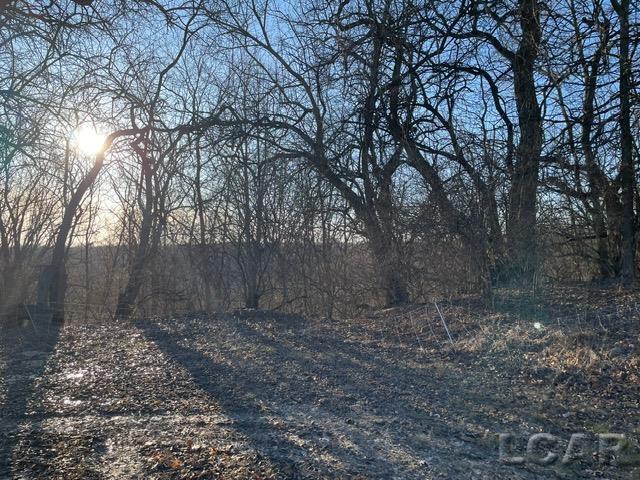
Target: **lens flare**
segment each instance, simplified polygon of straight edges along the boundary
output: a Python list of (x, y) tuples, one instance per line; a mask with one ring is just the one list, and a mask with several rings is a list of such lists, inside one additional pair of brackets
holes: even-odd
[(93, 126), (85, 125), (79, 127), (72, 132), (72, 141), (76, 149), (81, 153), (88, 155), (95, 155), (103, 150), (106, 137), (106, 135), (99, 133)]

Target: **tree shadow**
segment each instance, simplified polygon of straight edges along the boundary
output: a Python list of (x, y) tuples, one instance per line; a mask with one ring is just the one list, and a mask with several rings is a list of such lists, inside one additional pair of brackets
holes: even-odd
[[(435, 378), (428, 361), (421, 366), (419, 361), (397, 362), (398, 351), (381, 349), (349, 341), (337, 334), (318, 333), (315, 328), (309, 331), (282, 328), (266, 329), (252, 318), (251, 321), (231, 321), (233, 332), (246, 344), (259, 345), (272, 352), (271, 361), (278, 361), (295, 366), (297, 371), (308, 371), (328, 379), (328, 383), (335, 390), (367, 400), (369, 410), (388, 418), (402, 418), (424, 423), (437, 438), (432, 438), (428, 445), (429, 450), (447, 452), (447, 447), (440, 449), (445, 442), (454, 447), (456, 457), (460, 464), (472, 464), (475, 458), (494, 459), (493, 468), (509, 471), (508, 467), (500, 465), (497, 459), (497, 441), (479, 437), (476, 432), (484, 429), (494, 434), (516, 432), (519, 436), (545, 431), (566, 439), (574, 432), (573, 428), (554, 421), (545, 414), (548, 405), (536, 405), (526, 396), (502, 395), (475, 382), (463, 382), (459, 371), (451, 370), (440, 378)], [(392, 386), (393, 397), (376, 399), (376, 389), (370, 387), (377, 382)], [(531, 465), (514, 469), (513, 473), (525, 478), (526, 470), (552, 476), (555, 472)], [(408, 435), (393, 438), (410, 448), (418, 449), (422, 446)], [(421, 385), (417, 396), (424, 396), (424, 402), (415, 403), (416, 396), (405, 391), (414, 384)], [(435, 418), (428, 416), (432, 409), (441, 416)], [(567, 405), (555, 405), (563, 412)], [(408, 427), (405, 432), (410, 435), (412, 428)], [(342, 398), (335, 402), (345, 404)]]
[(0, 359), (4, 366), (4, 371), (0, 373), (4, 387), (5, 397), (0, 406), (0, 478), (11, 478), (14, 467), (14, 454), (18, 446), (21, 425), (30, 418), (37, 418), (37, 414), (29, 411), (29, 403), (35, 392), (38, 379), (42, 376), (49, 358), (53, 353), (60, 334), (60, 325), (54, 323), (47, 329), (42, 329), (35, 333), (33, 329), (23, 328), (5, 328), (0, 333), (0, 353), (4, 358)]
[[(412, 367), (408, 366), (401, 356), (400, 350), (392, 349), (387, 351), (376, 347), (368, 347), (358, 342), (347, 342), (339, 335), (298, 334), (294, 332), (277, 331), (277, 340), (262, 332), (258, 325), (247, 322), (236, 322), (233, 330), (243, 337), (247, 343), (267, 346), (273, 352), (272, 361), (283, 360), (288, 363), (326, 377), (332, 385), (339, 390), (365, 398), (371, 410), (381, 415), (390, 415), (391, 411), (413, 419), (425, 415), (424, 407), (416, 404), (414, 398), (420, 398), (430, 405), (445, 410), (453, 404), (462, 400), (466, 401), (466, 408), (475, 408), (467, 413), (475, 413), (474, 421), (482, 423), (484, 428), (493, 426), (496, 420), (480, 413), (485, 405), (500, 405), (501, 401), (494, 393), (486, 390), (475, 390), (473, 384), (463, 385), (458, 380), (457, 373), (442, 367), (443, 362), (439, 362), (443, 376), (442, 380), (435, 378), (429, 360), (421, 365), (417, 359)], [(464, 437), (468, 432), (470, 424), (429, 418), (430, 426), (453, 438)], [(376, 386), (381, 385), (395, 395), (391, 398), (377, 398)], [(502, 411), (516, 417), (519, 412), (517, 404), (501, 405)], [(415, 388), (412, 398), (406, 388)]]
[[(247, 439), (252, 447), (267, 459), (272, 466), (286, 478), (306, 478), (310, 476), (336, 476), (346, 476), (362, 474), (374, 462), (378, 476), (390, 477), (397, 469), (392, 460), (384, 458), (383, 452), (378, 452), (372, 439), (353, 425), (346, 412), (339, 412), (338, 417), (345, 421), (339, 426), (349, 433), (349, 441), (343, 445), (341, 438), (323, 434), (321, 426), (313, 427), (313, 432), (303, 426), (306, 421), (299, 405), (312, 405), (318, 394), (307, 382), (301, 382), (295, 393), (296, 398), (282, 398), (277, 393), (278, 382), (296, 382), (299, 376), (309, 371), (312, 360), (293, 354), (285, 359), (286, 365), (272, 364), (273, 370), (269, 370), (247, 358), (224, 351), (224, 364), (197, 350), (180, 344), (175, 335), (155, 324), (144, 323), (139, 325), (147, 337), (157, 345), (163, 352), (187, 370), (198, 386), (223, 408), (225, 414), (233, 420), (234, 428)], [(317, 446), (322, 455), (310, 455), (309, 445)], [(265, 340), (258, 348), (271, 348)], [(309, 435), (306, 442), (300, 442), (300, 436)], [(320, 445), (318, 441), (328, 441), (331, 445)]]
[[(474, 422), (488, 423), (480, 413), (455, 420), (442, 414), (454, 399), (447, 396), (467, 394), (464, 389), (448, 390), (437, 385), (438, 381), (428, 375), (427, 370), (417, 371), (376, 353), (374, 348), (363, 350), (361, 344), (345, 342), (339, 335), (329, 336), (303, 331), (292, 322), (276, 322), (275, 330), (261, 329), (260, 320), (236, 317), (215, 320), (216, 330), (209, 329), (206, 322), (189, 324), (189, 341), (202, 345), (201, 340), (217, 349), (213, 353), (181, 345), (169, 326), (147, 324), (143, 326), (147, 336), (191, 373), (199, 386), (216, 400), (230, 417), (238, 419), (237, 428), (276, 465), (290, 469), (292, 462), (302, 459), (303, 465), (315, 464), (314, 468), (331, 476), (360, 474), (387, 477), (424, 478), (429, 466), (464, 476), (466, 461), (476, 463), (493, 459), (498, 469), (497, 441), (473, 437)], [(324, 452), (333, 462), (326, 461), (314, 454), (321, 450), (323, 437), (332, 438), (333, 442)], [(317, 421), (311, 432), (308, 423), (297, 423), (305, 408)], [(477, 391), (477, 398), (468, 398), (471, 408), (494, 400)], [(304, 436), (303, 445), (291, 441), (291, 434)], [(265, 405), (269, 407), (271, 420), (260, 413)], [(429, 410), (437, 405), (441, 415)], [(422, 382), (415, 390), (410, 383)], [(274, 426), (273, 416), (281, 427)], [(247, 422), (247, 415), (256, 420)], [(221, 361), (213, 361), (212, 354)]]

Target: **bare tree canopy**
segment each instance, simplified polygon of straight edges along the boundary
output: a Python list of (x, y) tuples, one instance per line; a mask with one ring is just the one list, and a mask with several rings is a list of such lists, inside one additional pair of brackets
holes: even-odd
[[(281, 5), (269, 2), (4, 2), (0, 12), (3, 194), (0, 220), (3, 303), (63, 304), (71, 298), (110, 305), (120, 317), (155, 308), (214, 308), (235, 305), (280, 307), (305, 312), (349, 311), (356, 304), (399, 304), (426, 299), (431, 292), (449, 288), (462, 275), (454, 290), (490, 296), (496, 285), (531, 287), (544, 281), (618, 278), (632, 286), (636, 270), (638, 79), (637, 18), (630, 1), (565, 0), (552, 6), (533, 0), (507, 2), (372, 0), (301, 0)], [(84, 247), (85, 281), (68, 289), (68, 261)], [(157, 268), (172, 263), (177, 271), (165, 279)], [(90, 282), (99, 271), (105, 281)]]

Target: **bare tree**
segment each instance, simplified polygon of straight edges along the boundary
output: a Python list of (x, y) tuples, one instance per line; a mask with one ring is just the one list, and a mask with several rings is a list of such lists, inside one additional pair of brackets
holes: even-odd
[(620, 26), (619, 53), (620, 70), (619, 79), (620, 103), (619, 123), (620, 133), (620, 180), (622, 191), (622, 251), (621, 274), (624, 282), (628, 284), (635, 282), (636, 270), (635, 260), (636, 256), (635, 221), (634, 205), (635, 187), (636, 182), (633, 158), (633, 142), (631, 128), (631, 107), (630, 100), (632, 81), (632, 68), (630, 48), (630, 0), (612, 0), (612, 4), (618, 16)]

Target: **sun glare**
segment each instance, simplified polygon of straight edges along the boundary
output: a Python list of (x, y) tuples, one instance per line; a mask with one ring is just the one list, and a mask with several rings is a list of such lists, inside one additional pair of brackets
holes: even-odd
[(100, 133), (92, 126), (85, 125), (77, 128), (72, 134), (72, 141), (78, 151), (84, 154), (90, 155), (94, 155), (98, 153), (103, 149), (106, 138), (106, 135)]

